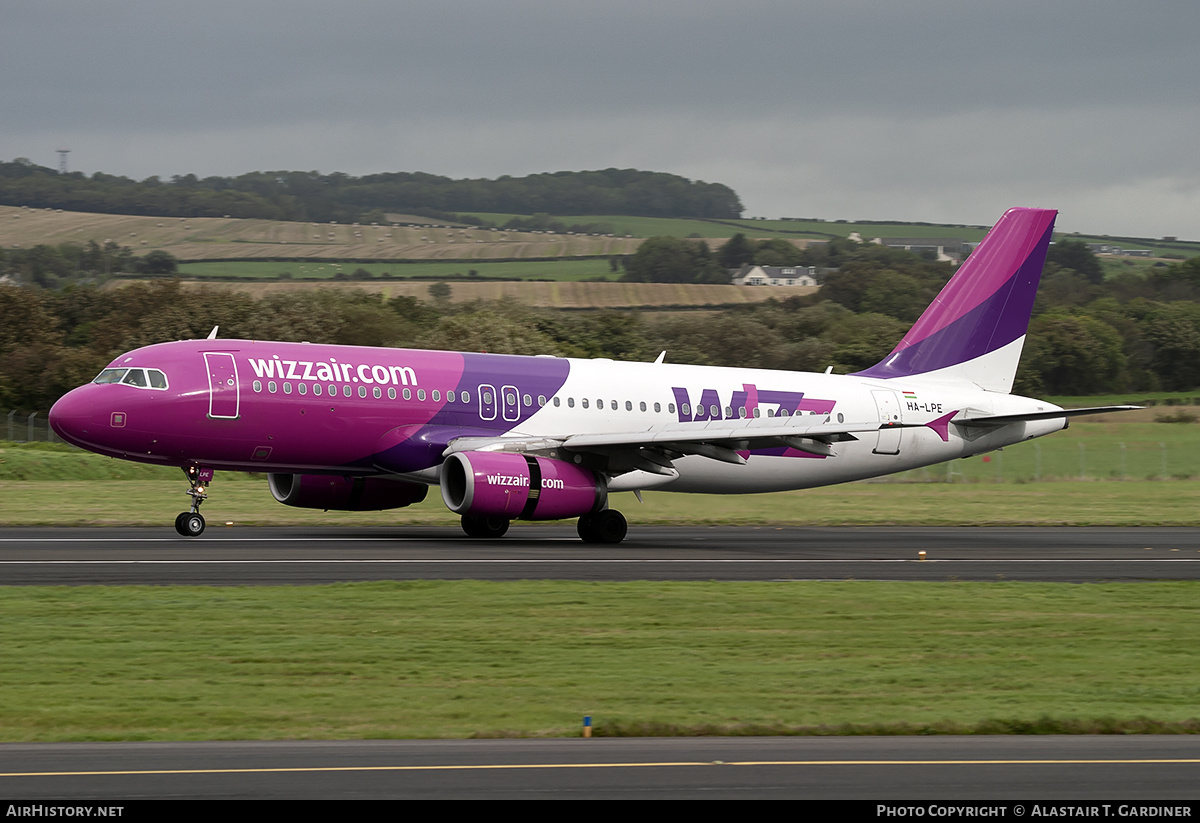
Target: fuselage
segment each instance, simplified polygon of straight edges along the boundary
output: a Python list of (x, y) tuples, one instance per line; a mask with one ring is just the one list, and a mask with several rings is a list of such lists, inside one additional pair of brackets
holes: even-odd
[(864, 429), (854, 439), (834, 444), (829, 455), (782, 446), (744, 450), (742, 466), (691, 453), (674, 461), (677, 477), (625, 472), (625, 481), (609, 478), (616, 488), (654, 487), (679, 492), (742, 493), (811, 487), (882, 475), (988, 451), (1062, 429), (1066, 418), (1018, 422), (985, 430), (961, 431), (947, 422), (957, 413), (1000, 415), (1056, 410), (1051, 403), (917, 377), (898, 379), (733, 368), (238, 340), (197, 340), (152, 345), (117, 357), (97, 381), (69, 392), (52, 408), (51, 423), (62, 438), (86, 449), (124, 459), (173, 466), (204, 466), (222, 470), (357, 476), (387, 475), (436, 484), (448, 444), (461, 437), (566, 437), (579, 434), (685, 432), (772, 420), (801, 430), (821, 423)]

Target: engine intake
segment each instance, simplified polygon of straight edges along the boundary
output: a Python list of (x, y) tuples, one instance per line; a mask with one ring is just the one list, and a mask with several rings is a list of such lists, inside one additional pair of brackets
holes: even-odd
[(369, 511), (402, 508), (425, 500), (428, 487), (422, 484), (376, 477), (347, 477), (339, 475), (268, 474), (270, 492), (278, 502), (295, 507), (345, 511)]
[(607, 499), (606, 483), (600, 475), (560, 460), (501, 452), (468, 452), (450, 454), (442, 466), (441, 487), (444, 504), (453, 512), (465, 515), (532, 520), (549, 520), (576, 517), (602, 509)]

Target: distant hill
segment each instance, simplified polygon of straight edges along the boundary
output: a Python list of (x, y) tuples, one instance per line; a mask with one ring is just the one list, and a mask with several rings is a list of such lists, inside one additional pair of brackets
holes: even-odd
[(103, 213), (179, 217), (233, 217), (299, 221), (382, 222), (386, 213), (399, 211), (451, 220), (454, 212), (509, 212), (523, 214), (625, 214), (637, 216), (733, 219), (739, 217), (744, 209), (735, 191), (721, 184), (690, 180), (673, 174), (628, 169), (554, 172), (494, 179), (455, 179), (418, 172), (392, 172), (355, 177), (340, 173), (285, 171), (254, 172), (234, 177), (197, 178), (194, 174), (176, 175), (166, 182), (154, 176), (141, 181), (105, 174), (64, 173), (21, 159), (0, 164), (0, 204)]

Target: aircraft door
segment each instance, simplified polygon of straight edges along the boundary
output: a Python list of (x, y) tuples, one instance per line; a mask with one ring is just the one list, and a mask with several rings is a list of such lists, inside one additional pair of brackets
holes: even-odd
[(506, 385), (501, 388), (502, 409), (503, 419), (510, 422), (519, 420), (520, 416), (520, 396), (516, 387), (510, 385)]
[(896, 426), (892, 428), (880, 428), (878, 435), (878, 441), (872, 453), (884, 455), (896, 455), (900, 453), (901, 440), (903, 429), (898, 426), (902, 421), (900, 400), (896, 392), (889, 390), (872, 390), (872, 395), (877, 408), (879, 423), (883, 426)]
[(208, 417), (222, 419), (237, 419), (240, 411), (240, 397), (236, 366), (233, 355), (225, 352), (205, 352), (204, 356), (207, 368), (210, 392), (210, 400)]
[(480, 419), (486, 421), (495, 420), (497, 415), (497, 406), (496, 391), (493, 385), (481, 384), (478, 386), (479, 408)]

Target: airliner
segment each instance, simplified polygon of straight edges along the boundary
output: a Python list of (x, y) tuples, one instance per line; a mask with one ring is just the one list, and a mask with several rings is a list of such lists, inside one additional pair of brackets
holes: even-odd
[(608, 503), (615, 492), (752, 493), (816, 487), (875, 477), (987, 452), (1066, 428), (1070, 416), (1135, 408), (1120, 406), (1073, 409), (1010, 394), (1057, 211), (1016, 207), (1006, 212), (888, 356), (865, 371), (844, 375), (669, 364), (662, 354), (654, 363), (224, 339), (187, 340), (146, 346), (117, 357), (92, 382), (67, 393), (50, 410), (50, 424), (63, 440), (105, 456), (184, 469), (192, 506), (175, 519), (178, 534), (195, 538), (206, 528), (200, 507), (217, 470), (266, 473), (274, 499), (289, 506), (352, 511), (398, 509), (421, 501), (433, 485), (471, 538), (504, 536), (512, 520), (578, 519), (577, 532), (584, 542), (617, 544), (627, 535), (627, 519)]

